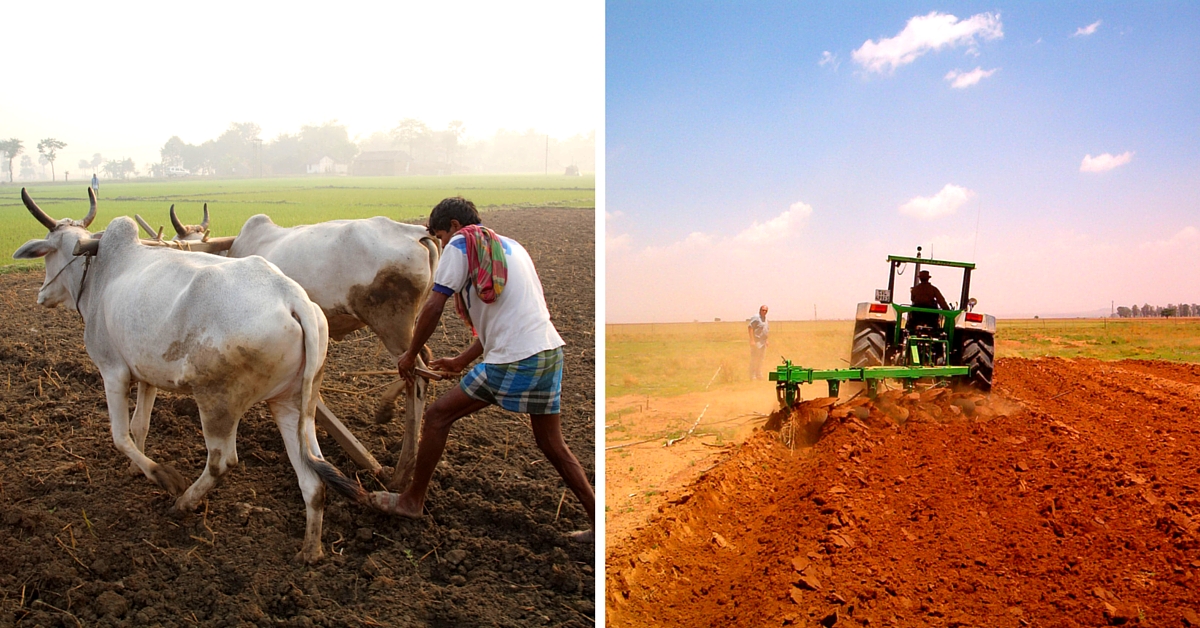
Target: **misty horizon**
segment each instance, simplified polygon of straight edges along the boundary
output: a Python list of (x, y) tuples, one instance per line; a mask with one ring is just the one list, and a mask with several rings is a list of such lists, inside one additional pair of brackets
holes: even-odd
[[(68, 172), (83, 173), (84, 179), (95, 173), (101, 179), (168, 176), (167, 169), (173, 166), (187, 169), (189, 175), (258, 176), (282, 176), (312, 174), (357, 174), (348, 171), (353, 160), (364, 153), (402, 151), (419, 169), (404, 174), (509, 174), (522, 172), (560, 174), (573, 166), (577, 173), (594, 172), (596, 167), (595, 129), (559, 138), (530, 127), (521, 132), (500, 127), (488, 135), (471, 135), (469, 125), (455, 120), (440, 130), (414, 118), (404, 118), (393, 128), (350, 137), (347, 127), (335, 119), (318, 125), (303, 125), (296, 131), (282, 131), (269, 140), (260, 126), (252, 122), (232, 122), (223, 133), (196, 144), (187, 143), (178, 135), (172, 135), (158, 149), (158, 159), (151, 161), (133, 159), (127, 155), (77, 149), (73, 154), (70, 142), (58, 150), (53, 165), (39, 154), (37, 146), (43, 140), (29, 141), (22, 138), (0, 138), (0, 183), (9, 183), (9, 160), (4, 148), (6, 141), (22, 140), (22, 150), (12, 162), (12, 181), (37, 182), (66, 181)], [(232, 134), (239, 144), (256, 143), (261, 151), (244, 172), (221, 171), (217, 164), (183, 163), (181, 154), (171, 152), (171, 148), (212, 149)], [(284, 144), (305, 139), (305, 135), (326, 137), (326, 142), (316, 142), (301, 155), (290, 155), (292, 163), (299, 157), (302, 163), (260, 169), (257, 158)], [(327, 156), (337, 170), (313, 171)], [(62, 137), (51, 138), (63, 142)]]

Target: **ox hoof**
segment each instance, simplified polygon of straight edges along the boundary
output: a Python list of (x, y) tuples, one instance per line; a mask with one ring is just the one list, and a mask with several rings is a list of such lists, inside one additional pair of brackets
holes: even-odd
[(389, 402), (385, 402), (379, 406), (375, 414), (374, 419), (377, 424), (386, 424), (392, 421), (395, 412), (393, 403)]
[(567, 535), (570, 540), (577, 543), (594, 543), (594, 529), (587, 530), (583, 530), (571, 532)]
[(170, 465), (166, 464), (158, 464), (151, 470), (152, 478), (156, 484), (174, 496), (180, 496), (185, 492), (188, 486), (188, 482), (183, 478), (181, 474)]
[(423, 514), (423, 504), (414, 504), (405, 500), (401, 494), (377, 491), (369, 494), (367, 498), (367, 504), (382, 513), (411, 518), (420, 518)]
[(300, 563), (308, 565), (312, 565), (320, 561), (324, 557), (323, 547), (319, 544), (314, 548), (307, 548), (303, 549), (294, 556), (293, 562)]
[(127, 470), (128, 475), (131, 477), (135, 477), (140, 476), (144, 474), (140, 467), (135, 463), (131, 461)]
[(184, 516), (194, 512), (200, 502), (185, 502), (184, 497), (180, 497), (175, 501), (173, 509), (178, 516)]

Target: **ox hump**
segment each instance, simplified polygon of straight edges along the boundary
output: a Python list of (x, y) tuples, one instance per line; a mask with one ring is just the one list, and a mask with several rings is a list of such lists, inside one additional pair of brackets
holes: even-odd
[(111, 250), (116, 247), (135, 246), (139, 243), (138, 227), (132, 218), (125, 216), (120, 216), (113, 219), (105, 230), (100, 243), (104, 250)]
[(265, 226), (276, 226), (275, 224), (269, 216), (265, 214), (256, 214), (247, 220), (242, 229), (243, 232), (249, 229), (261, 228)]

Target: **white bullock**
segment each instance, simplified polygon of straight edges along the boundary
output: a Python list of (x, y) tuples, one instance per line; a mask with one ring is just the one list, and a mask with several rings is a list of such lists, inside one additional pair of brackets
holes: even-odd
[[(181, 511), (192, 511), (227, 470), (238, 463), (235, 440), (238, 423), (248, 407), (266, 400), (280, 430), (306, 504), (307, 522), (303, 547), (295, 558), (311, 563), (322, 557), (321, 532), (325, 492), (322, 480), (358, 503), (365, 499), (365, 490), (323, 459), (316, 437), (314, 418), (329, 332), (324, 315), (306, 296), (304, 290), (263, 258), (229, 259), (141, 245), (134, 222), (125, 216), (115, 219), (97, 240), (86, 231), (96, 212), (95, 197), (90, 188), (91, 208), (84, 221), (52, 220), (22, 191), (25, 207), (50, 231), (45, 239), (30, 240), (13, 255), (19, 259), (45, 258), (46, 279), (38, 295), (38, 303), (50, 308), (62, 304), (77, 310), (85, 321), (85, 348), (102, 375), (115, 444), (154, 482), (178, 497), (174, 506)], [(206, 469), (190, 487), (176, 469), (149, 459), (131, 436), (127, 393), (135, 381), (149, 392), (149, 404), (140, 397), (134, 413), (149, 415), (156, 387), (195, 395), (208, 452)], [(73, 255), (77, 250), (94, 250), (94, 256)]]
[[(250, 217), (234, 240), (229, 252), (231, 259), (259, 255), (278, 266), (283, 273), (300, 284), (328, 318), (331, 337), (337, 341), (359, 328), (368, 327), (379, 337), (395, 361), (409, 349), (416, 316), (432, 288), (433, 276), (440, 254), (439, 243), (420, 226), (401, 223), (382, 217), (353, 220), (339, 220), (287, 228), (276, 226), (268, 216), (261, 214)], [(388, 488), (402, 491), (410, 482), (415, 465), (416, 448), (426, 396), (426, 382), (420, 377), (415, 384), (407, 384), (404, 429), (400, 457)], [(173, 204), (169, 215), (178, 240), (199, 240), (207, 230), (208, 213), (205, 205), (205, 221), (199, 226), (184, 225), (176, 216)], [(394, 402), (401, 389), (402, 381), (386, 389), (375, 417), (380, 424), (391, 420)]]

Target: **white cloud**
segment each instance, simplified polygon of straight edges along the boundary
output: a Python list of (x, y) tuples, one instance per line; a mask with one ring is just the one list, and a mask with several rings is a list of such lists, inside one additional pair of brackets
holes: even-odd
[(728, 317), (746, 311), (752, 313), (767, 295), (777, 294), (778, 289), (766, 268), (774, 260), (794, 259), (807, 250), (805, 233), (813, 208), (805, 203), (796, 202), (783, 212), (762, 222), (756, 221), (739, 231), (692, 232), (682, 239), (642, 247), (630, 245), (629, 237), (622, 235), (608, 241), (606, 251), (606, 310), (609, 321), (710, 319), (715, 316)]
[(807, 222), (812, 213), (812, 207), (801, 202), (791, 204), (789, 209), (778, 216), (761, 224), (756, 221), (748, 228), (736, 235), (734, 239), (736, 242), (754, 245), (768, 243), (786, 238), (798, 232)]
[(1072, 35), (1076, 37), (1081, 36), (1088, 36), (1094, 34), (1101, 24), (1101, 20), (1097, 20), (1097, 21), (1085, 27), (1081, 27)]
[(1116, 156), (1106, 153), (1093, 157), (1089, 154), (1083, 158), (1080, 168), (1080, 172), (1105, 172), (1126, 164), (1130, 162), (1134, 153), (1131, 150)]
[(978, 38), (990, 40), (1004, 37), (999, 14), (981, 13), (962, 21), (952, 15), (932, 12), (927, 15), (910, 18), (902, 31), (894, 37), (877, 41), (869, 40), (852, 53), (852, 58), (869, 72), (881, 73), (894, 71), (898, 67), (911, 63), (928, 52), (950, 47), (967, 46), (973, 50)]
[(1200, 230), (1193, 226), (1188, 226), (1183, 229), (1172, 237), (1170, 241), (1173, 243), (1185, 243), (1200, 240)]
[(623, 211), (611, 211), (605, 210), (605, 222), (606, 226), (605, 231), (606, 248), (609, 252), (626, 250), (629, 248), (631, 241), (630, 235), (626, 233), (616, 233), (611, 225), (624, 217)]
[(997, 69), (987, 70), (982, 70), (980, 66), (969, 72), (962, 72), (955, 70), (948, 73), (944, 78), (951, 83), (951, 87), (957, 89), (963, 89), (977, 84), (984, 78), (989, 77), (997, 71)]
[(1185, 247), (1200, 243), (1200, 230), (1193, 226), (1187, 226), (1166, 239), (1144, 242), (1139, 247), (1144, 250), (1161, 251), (1178, 247)]
[(899, 213), (922, 220), (930, 220), (955, 213), (959, 208), (976, 194), (972, 191), (964, 187), (948, 184), (933, 197), (917, 197), (910, 200), (899, 207)]
[(840, 61), (836, 55), (828, 51), (824, 51), (818, 64), (823, 67), (826, 66), (831, 66), (836, 71), (840, 65)]
[(630, 247), (631, 241), (631, 236), (625, 233), (619, 234), (610, 234), (606, 233), (606, 248), (608, 252), (621, 251), (626, 250)]

